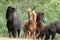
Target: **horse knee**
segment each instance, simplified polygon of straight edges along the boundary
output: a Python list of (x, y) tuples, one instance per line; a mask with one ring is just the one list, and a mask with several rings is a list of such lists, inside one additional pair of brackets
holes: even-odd
[(45, 40), (49, 40), (50, 39), (49, 35), (48, 37), (45, 37)]
[(26, 29), (24, 32), (25, 34), (25, 38), (28, 38), (28, 31)]
[(11, 37), (11, 33), (8, 29), (9, 36), (7, 37)]
[(39, 33), (36, 29), (36, 35)]
[(18, 38), (20, 35), (20, 30), (18, 30)]
[(36, 31), (34, 31), (34, 39), (36, 39)]
[(40, 37), (42, 40), (44, 36), (44, 33), (41, 33), (38, 35), (38, 39)]
[(13, 37), (16, 38), (16, 34), (14, 33), (12, 33)]
[(45, 38), (45, 40), (49, 40), (50, 39), (50, 35), (46, 35)]
[(52, 35), (52, 40), (56, 39), (55, 38), (55, 34)]
[(12, 31), (12, 35), (15, 39), (16, 37), (16, 31)]

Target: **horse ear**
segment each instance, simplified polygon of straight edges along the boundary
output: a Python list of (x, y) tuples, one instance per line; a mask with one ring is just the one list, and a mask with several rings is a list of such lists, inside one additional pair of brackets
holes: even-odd
[(11, 7), (12, 6), (8, 6), (7, 11), (8, 13), (10, 11)]
[(44, 16), (44, 13), (41, 14)]
[(44, 16), (44, 13), (41, 13), (42, 16)]
[(13, 7), (13, 9), (12, 7), (13, 13), (16, 9)]

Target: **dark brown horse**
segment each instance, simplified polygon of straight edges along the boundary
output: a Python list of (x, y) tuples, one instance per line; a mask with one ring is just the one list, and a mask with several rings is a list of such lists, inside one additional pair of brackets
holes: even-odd
[(44, 13), (40, 12), (38, 12), (37, 19), (36, 20), (37, 24), (37, 28), (36, 32), (39, 33), (40, 33), (37, 38), (39, 39), (39, 36), (42, 40), (43, 39), (45, 30), (45, 26), (43, 22), (44, 20), (43, 21), (44, 15)]
[(25, 30), (25, 37), (30, 37), (33, 33), (34, 37), (35, 40), (36, 36), (36, 15), (34, 11), (30, 8), (26, 11), (28, 11), (28, 20), (26, 20), (24, 25), (25, 27), (24, 32)]
[(8, 30), (9, 36), (10, 38), (11, 36), (12, 35), (15, 39), (16, 35), (16, 31), (18, 31), (18, 38), (20, 34), (20, 29), (21, 25), (19, 20), (16, 18), (14, 18), (14, 16), (15, 8), (11, 6), (10, 5), (7, 9), (6, 16), (7, 21), (6, 25)]
[(50, 40), (55, 40), (56, 33), (59, 33), (60, 35), (60, 21), (54, 21), (56, 22), (52, 22), (47, 25), (45, 33), (45, 40), (49, 40), (50, 39), (50, 35), (52, 35), (52, 39)]

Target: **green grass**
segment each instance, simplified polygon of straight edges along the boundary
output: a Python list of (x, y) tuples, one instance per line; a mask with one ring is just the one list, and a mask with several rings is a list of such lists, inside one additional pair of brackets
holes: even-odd
[[(30, 8), (34, 8), (35, 7), (34, 11), (35, 10), (37, 12), (42, 12), (40, 11), (44, 12), (44, 20), (46, 25), (50, 22), (58, 20), (60, 20), (60, 0), (0, 0), (0, 36), (3, 37), (7, 37), (8, 36), (8, 32), (6, 26), (6, 20), (5, 16), (6, 14), (6, 10), (8, 6), (12, 6), (16, 8), (16, 12), (14, 12), (18, 14), (19, 21), (20, 19), (23, 24), (23, 21), (27, 19), (28, 18), (27, 14), (26, 9), (30, 7)], [(56, 36), (57, 40), (60, 40), (60, 35), (58, 33)], [(25, 36), (24, 35), (23, 29), (22, 29), (21, 34), (21, 37)], [(22, 28), (23, 28), (24, 28), (23, 25), (22, 23)]]

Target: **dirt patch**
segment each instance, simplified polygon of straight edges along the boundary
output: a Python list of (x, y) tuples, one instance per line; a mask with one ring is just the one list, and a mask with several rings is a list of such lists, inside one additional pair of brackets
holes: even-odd
[(0, 37), (0, 40), (31, 40), (33, 39), (28, 39), (16, 38), (8, 38)]

